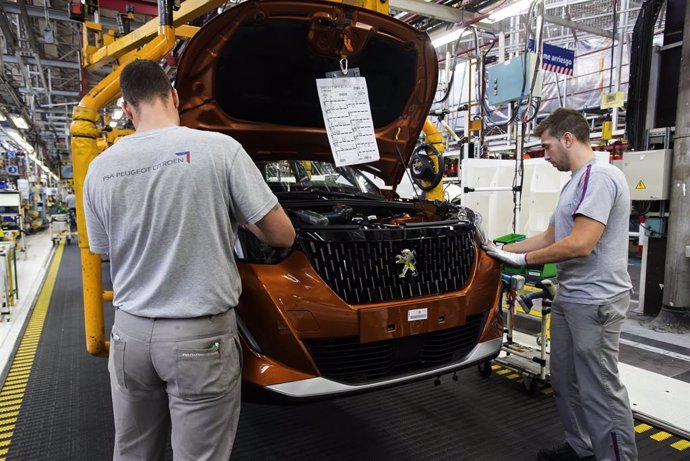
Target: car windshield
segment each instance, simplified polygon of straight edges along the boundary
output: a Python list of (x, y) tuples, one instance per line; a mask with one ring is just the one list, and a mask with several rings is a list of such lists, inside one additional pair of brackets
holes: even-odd
[(383, 197), (380, 191), (373, 182), (356, 169), (351, 167), (337, 167), (330, 162), (294, 160), (288, 161), (260, 162), (257, 165), (270, 188), (274, 193), (303, 191), (342, 194), (349, 194), (357, 196)]

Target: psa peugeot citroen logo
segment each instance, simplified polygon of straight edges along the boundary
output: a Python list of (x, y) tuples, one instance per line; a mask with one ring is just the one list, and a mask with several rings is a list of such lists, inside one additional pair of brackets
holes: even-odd
[(402, 270), (400, 274), (399, 273), (399, 278), (405, 278), (408, 271), (411, 271), (413, 277), (417, 275), (416, 264), (416, 254), (414, 250), (404, 249), (400, 254), (396, 255), (396, 264), (403, 264)]

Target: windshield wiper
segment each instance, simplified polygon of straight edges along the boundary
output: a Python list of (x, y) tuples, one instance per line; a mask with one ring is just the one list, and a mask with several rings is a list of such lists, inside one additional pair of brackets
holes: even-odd
[(346, 192), (342, 191), (326, 190), (313, 186), (304, 189), (307, 191), (324, 196), (331, 196), (349, 198), (361, 198), (373, 200), (379, 200), (384, 198), (379, 195), (373, 193), (363, 192)]

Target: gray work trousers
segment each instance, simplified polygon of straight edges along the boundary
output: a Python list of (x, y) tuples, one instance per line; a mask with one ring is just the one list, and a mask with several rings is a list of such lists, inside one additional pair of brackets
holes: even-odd
[(552, 305), (550, 367), (552, 385), (560, 418), (565, 428), (565, 439), (580, 457), (594, 455), (598, 461), (638, 460), (632, 414), (626, 389), (619, 379), (618, 368), (619, 338), (631, 297), (627, 293), (605, 304), (583, 304), (561, 301), (557, 296)]
[(111, 336), (109, 363), (115, 430), (114, 460), (163, 460), (168, 431), (171, 427), (171, 442), (174, 460), (208, 461), (229, 461), (240, 413), (241, 346), (238, 339), (235, 312), (231, 309), (224, 314), (190, 319), (155, 319), (138, 317), (117, 309)]

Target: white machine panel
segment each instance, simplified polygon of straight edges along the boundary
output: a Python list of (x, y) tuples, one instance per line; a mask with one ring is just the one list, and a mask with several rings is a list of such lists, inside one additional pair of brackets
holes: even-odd
[(627, 180), (630, 191), (631, 200), (669, 200), (669, 194), (672, 154), (673, 151), (669, 149), (660, 150), (624, 152), (622, 163), (622, 170)]

